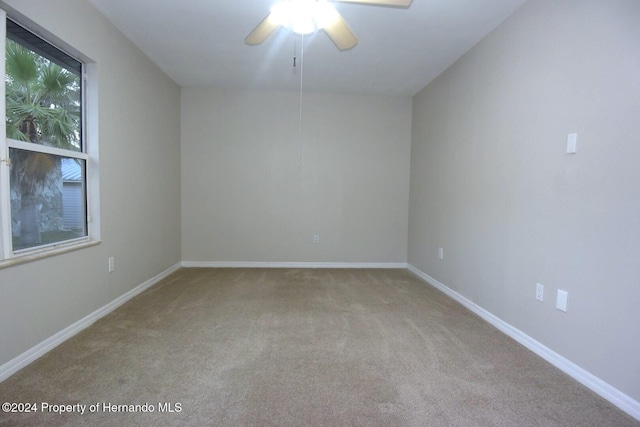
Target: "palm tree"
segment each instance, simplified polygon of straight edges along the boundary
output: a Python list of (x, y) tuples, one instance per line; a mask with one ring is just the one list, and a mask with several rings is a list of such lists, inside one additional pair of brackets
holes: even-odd
[[(43, 145), (80, 151), (80, 78), (68, 70), (54, 63), (12, 40), (6, 39), (6, 133), (7, 138)], [(50, 154), (16, 149), (11, 149), (11, 189), (20, 194), (19, 220), (21, 225), (19, 243), (20, 247), (30, 247), (40, 243), (40, 226), (38, 216), (38, 194), (59, 164), (59, 158)]]

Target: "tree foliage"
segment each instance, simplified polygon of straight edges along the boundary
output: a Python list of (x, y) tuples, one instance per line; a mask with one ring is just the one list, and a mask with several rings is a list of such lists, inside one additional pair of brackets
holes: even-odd
[[(7, 38), (6, 43), (6, 136), (12, 139), (77, 151), (80, 147), (80, 78), (66, 69), (23, 46)], [(24, 196), (34, 195), (38, 185), (44, 182), (56, 163), (53, 157), (47, 154), (13, 149), (11, 173), (13, 186)]]

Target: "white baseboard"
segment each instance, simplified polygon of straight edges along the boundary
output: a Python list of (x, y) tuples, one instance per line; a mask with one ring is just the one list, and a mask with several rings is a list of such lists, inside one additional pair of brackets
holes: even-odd
[(476, 304), (470, 300), (408, 263), (408, 270), (461, 304), (510, 337), (593, 391), (633, 417), (640, 421), (640, 403), (582, 368), (529, 336)]
[(57, 333), (6, 363), (0, 366), (0, 383), (29, 364), (88, 327), (96, 321), (113, 311), (134, 297), (155, 284), (180, 268), (180, 264), (177, 264), (170, 268), (150, 279), (128, 292), (122, 295), (106, 305)]
[(407, 263), (357, 263), (335, 262), (203, 262), (183, 261), (181, 265), (186, 268), (311, 268), (315, 269), (319, 268), (336, 269), (407, 269)]

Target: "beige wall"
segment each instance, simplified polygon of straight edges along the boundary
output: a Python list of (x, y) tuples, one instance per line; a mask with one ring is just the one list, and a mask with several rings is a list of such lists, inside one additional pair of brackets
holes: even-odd
[[(640, 397), (640, 190), (640, 139), (640, 2), (633, 0), (532, 0), (414, 98), (413, 116), (409, 240), (409, 263), (638, 401)], [(567, 314), (554, 309), (557, 289), (569, 291)], [(567, 133), (578, 132), (578, 153), (571, 156), (565, 153)], [(541, 304), (534, 299), (536, 282), (545, 284), (545, 301)], [(445, 259), (438, 260), (438, 247), (444, 247)]]
[[(189, 262), (293, 262), (406, 263), (411, 117), (411, 99), (407, 97), (381, 97), (304, 93), (302, 144), (298, 145), (299, 95), (294, 92), (256, 92), (193, 88), (182, 89), (182, 242), (183, 260)], [(320, 235), (320, 244), (313, 244), (312, 235)]]
[[(87, 2), (80, 0), (50, 1), (32, 0), (10, 0), (7, 4), (97, 63), (99, 78), (99, 134), (101, 201), (100, 215), (102, 244), (94, 247), (42, 260), (0, 270), (0, 366), (117, 298), (123, 294), (180, 262), (180, 213), (179, 88), (169, 79)], [(107, 274), (107, 259), (114, 255), (116, 271)]]

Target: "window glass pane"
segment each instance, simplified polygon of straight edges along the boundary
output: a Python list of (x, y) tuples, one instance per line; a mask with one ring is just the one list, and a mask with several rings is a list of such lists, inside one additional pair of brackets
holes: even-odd
[(55, 243), (87, 236), (85, 200), (86, 196), (84, 183), (85, 171), (85, 160), (11, 148), (10, 155), (11, 225), (14, 251)]
[(82, 63), (49, 43), (45, 40), (36, 35), (16, 22), (12, 21), (10, 18), (6, 20), (6, 31), (7, 37), (65, 68), (80, 76), (82, 69)]
[(50, 60), (19, 43), (7, 37), (6, 42), (6, 73), (5, 77), (6, 95), (6, 134), (8, 138), (77, 151), (82, 151), (81, 136), (81, 79), (77, 73)]

